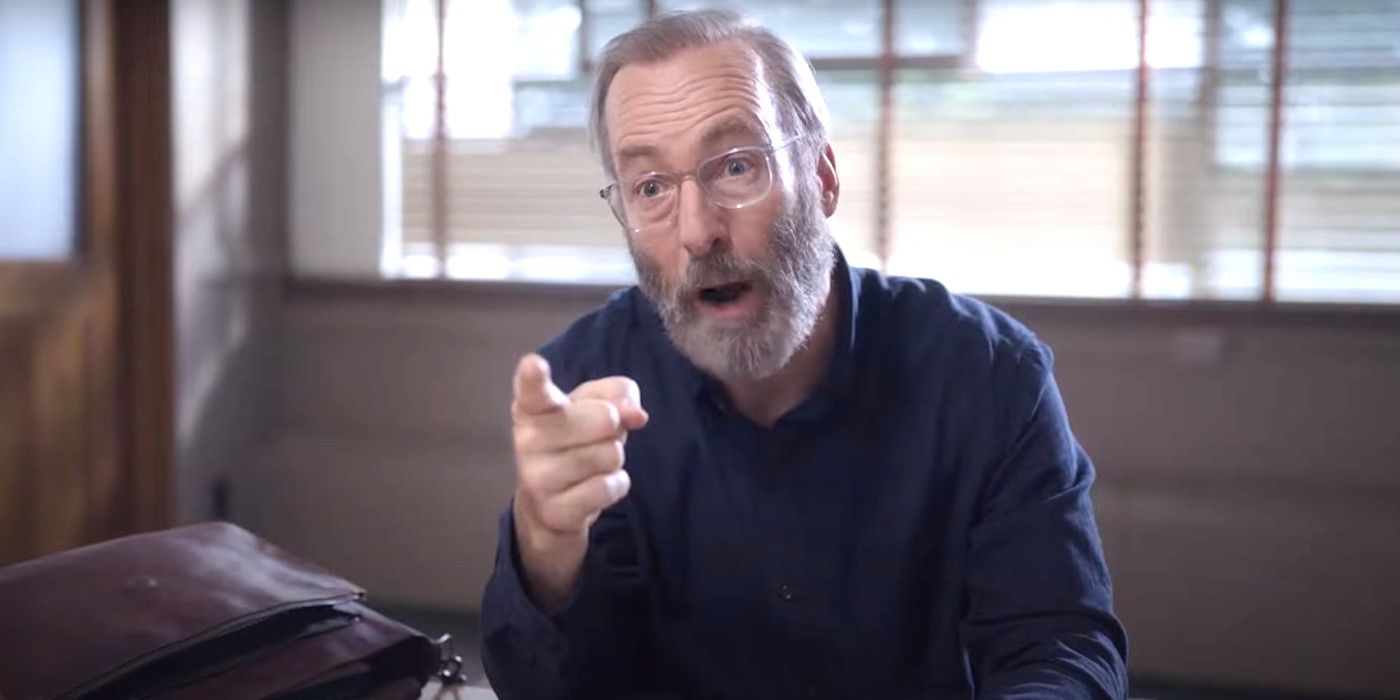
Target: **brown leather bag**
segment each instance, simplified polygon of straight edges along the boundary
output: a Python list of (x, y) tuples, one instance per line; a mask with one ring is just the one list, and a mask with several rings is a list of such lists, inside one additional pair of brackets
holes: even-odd
[(229, 523), (207, 523), (109, 541), (0, 569), (0, 700), (26, 700), (42, 698), (204, 700), (227, 698), (247, 699), (416, 698), (429, 677), (453, 678), (462, 662), (424, 635), (363, 606), (364, 591), (344, 579), (294, 557)]

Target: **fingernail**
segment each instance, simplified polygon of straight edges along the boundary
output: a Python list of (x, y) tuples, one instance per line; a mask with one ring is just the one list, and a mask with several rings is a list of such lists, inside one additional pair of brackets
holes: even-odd
[(624, 470), (619, 470), (604, 477), (605, 484), (610, 498), (614, 500), (620, 499), (627, 494), (630, 489), (630, 475)]

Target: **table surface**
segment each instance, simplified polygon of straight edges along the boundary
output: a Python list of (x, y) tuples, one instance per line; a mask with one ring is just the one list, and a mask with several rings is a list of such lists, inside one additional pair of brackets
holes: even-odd
[(488, 688), (469, 686), (463, 686), (443, 687), (437, 680), (431, 680), (424, 688), (419, 700), (497, 700), (496, 694)]

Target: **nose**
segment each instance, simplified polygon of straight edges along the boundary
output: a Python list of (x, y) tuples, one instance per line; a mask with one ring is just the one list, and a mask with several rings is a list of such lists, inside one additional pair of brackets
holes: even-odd
[(728, 234), (717, 205), (710, 201), (698, 183), (691, 178), (687, 178), (680, 184), (677, 218), (677, 232), (680, 242), (691, 258), (704, 257), (727, 243)]

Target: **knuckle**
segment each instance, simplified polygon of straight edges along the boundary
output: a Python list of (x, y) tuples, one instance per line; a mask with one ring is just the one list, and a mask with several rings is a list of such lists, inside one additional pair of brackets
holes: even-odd
[(615, 450), (607, 443), (595, 443), (587, 448), (585, 461), (588, 473), (592, 474), (603, 473), (615, 470), (618, 466)]
[(601, 451), (603, 455), (602, 460), (602, 466), (609, 471), (614, 471), (621, 468), (625, 460), (625, 449), (620, 440), (613, 440), (601, 446)]
[(600, 484), (601, 490), (599, 509), (608, 507), (622, 499), (630, 489), (631, 482), (626, 472), (615, 471), (595, 480)]
[(610, 503), (609, 492), (608, 488), (601, 477), (594, 477), (587, 482), (583, 498), (586, 504), (586, 508), (589, 514), (595, 513), (607, 507)]
[(518, 470), (517, 479), (522, 490), (528, 493), (535, 494), (540, 494), (543, 490), (544, 485), (540, 471), (522, 463)]
[(605, 436), (616, 432), (620, 425), (620, 415), (615, 407), (609, 402), (598, 400), (588, 400), (580, 404), (580, 427), (584, 437), (593, 438)]
[(531, 423), (517, 423), (512, 430), (514, 447), (518, 454), (527, 454), (536, 451), (540, 436), (538, 430)]
[(612, 504), (614, 500), (614, 495), (612, 489), (607, 483), (606, 479), (600, 478), (595, 480), (594, 492), (596, 495), (595, 510), (601, 510)]
[(619, 380), (621, 398), (631, 399), (640, 405), (640, 388), (636, 381), (629, 377), (620, 377)]
[(621, 416), (616, 406), (610, 402), (599, 402), (603, 428), (606, 432), (611, 433), (615, 432), (621, 427)]

